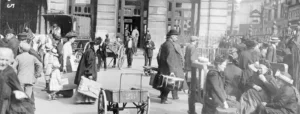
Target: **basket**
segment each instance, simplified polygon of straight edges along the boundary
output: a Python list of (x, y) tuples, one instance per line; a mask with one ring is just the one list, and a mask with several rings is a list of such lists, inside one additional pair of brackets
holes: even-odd
[(80, 83), (78, 87), (78, 92), (84, 95), (97, 99), (101, 90), (101, 84), (100, 84), (95, 81), (89, 79), (83, 76), (82, 75)]

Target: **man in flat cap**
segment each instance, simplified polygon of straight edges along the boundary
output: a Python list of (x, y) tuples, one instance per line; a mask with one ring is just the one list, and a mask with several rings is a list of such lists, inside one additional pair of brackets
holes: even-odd
[[(189, 87), (190, 87), (191, 75), (191, 65), (193, 60), (198, 59), (194, 57), (196, 56), (192, 56), (192, 54), (196, 54), (194, 52), (198, 45), (199, 38), (196, 36), (191, 36), (190, 43), (186, 48), (184, 59), (185, 59), (184, 65), (184, 69), (186, 74), (186, 79)], [(195, 58), (192, 58), (193, 57)]]
[[(28, 34), (24, 32), (19, 34), (18, 35), (18, 41), (19, 39), (18, 47), (19, 49), (19, 46), (21, 43), (25, 43), (29, 45), (30, 45), (30, 44), (29, 40), (30, 41), (28, 37)], [(40, 56), (37, 51), (36, 51), (30, 46), (30, 51), (29, 49), (28, 53), (34, 56), (41, 62), (42, 62), (42, 58)], [(19, 54), (21, 54), (21, 50), (18, 50), (17, 55), (14, 56), (17, 56)]]
[[(167, 35), (167, 40), (161, 45), (159, 54), (157, 58), (158, 63), (158, 67), (159, 71), (162, 75), (175, 75), (176, 77), (184, 79), (183, 63), (182, 58), (180, 47), (176, 42), (179, 39), (177, 38), (179, 34), (176, 30), (170, 30), (168, 34)], [(160, 96), (162, 105), (163, 104), (170, 104), (170, 102), (166, 100), (170, 91), (167, 87), (163, 87), (161, 90), (161, 94)], [(174, 100), (179, 99), (176, 89), (172, 91), (172, 96)]]
[(38, 77), (41, 77), (43, 71), (43, 67), (41, 62), (35, 57), (32, 55), (28, 53), (30, 51), (31, 47), (30, 45), (24, 42), (21, 42), (20, 44), (20, 48), (21, 54), (16, 57), (16, 60), (14, 64), (13, 65), (17, 70), (17, 72), (18, 78), (25, 93), (33, 100), (34, 100), (33, 89), (33, 85), (35, 84)]
[(5, 31), (5, 35), (4, 42), (6, 42), (9, 48), (13, 50), (14, 56), (16, 56), (18, 51), (18, 46), (19, 42), (15, 35), (14, 34), (14, 30), (12, 29), (8, 29)]

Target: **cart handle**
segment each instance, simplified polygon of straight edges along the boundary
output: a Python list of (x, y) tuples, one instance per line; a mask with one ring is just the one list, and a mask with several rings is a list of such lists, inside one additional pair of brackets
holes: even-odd
[[(124, 75), (132, 75), (141, 76), (140, 81), (140, 95), (142, 91), (142, 81), (143, 73), (121, 73), (119, 87), (119, 101), (121, 96), (121, 91), (122, 77)], [(141, 94), (140, 96), (140, 101), (141, 99)]]

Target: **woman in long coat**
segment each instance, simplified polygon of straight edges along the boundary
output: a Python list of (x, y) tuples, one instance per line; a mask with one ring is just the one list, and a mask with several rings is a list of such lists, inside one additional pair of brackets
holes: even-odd
[(204, 97), (205, 101), (203, 105), (202, 112), (202, 114), (216, 114), (217, 112), (217, 107), (224, 107), (225, 109), (228, 108), (228, 104), (227, 103), (226, 98), (225, 85), (224, 77), (221, 72), (223, 72), (225, 69), (227, 63), (226, 58), (222, 56), (217, 56), (214, 62), (214, 69), (209, 70), (208, 74), (207, 72), (206, 84), (206, 88), (205, 86), (206, 91)]
[(255, 72), (255, 67), (253, 66), (258, 65), (259, 65), (259, 55), (256, 49), (257, 49), (257, 42), (253, 40), (248, 40), (244, 42), (246, 43), (247, 49), (240, 54), (239, 57), (239, 66), (243, 71), (242, 70), (242, 75), (240, 85), (240, 90), (243, 91), (245, 90), (246, 83), (250, 76), (251, 77)]
[[(81, 80), (81, 76), (85, 76), (85, 77), (95, 81), (97, 80), (97, 73), (96, 60), (96, 56), (97, 56), (95, 52), (94, 47), (95, 42), (90, 42), (90, 46), (89, 47), (84, 53), (81, 59), (77, 70), (76, 75), (74, 82), (77, 85), (79, 85)], [(85, 95), (81, 94), (77, 92), (76, 99), (76, 103), (94, 103), (96, 99), (89, 97)]]

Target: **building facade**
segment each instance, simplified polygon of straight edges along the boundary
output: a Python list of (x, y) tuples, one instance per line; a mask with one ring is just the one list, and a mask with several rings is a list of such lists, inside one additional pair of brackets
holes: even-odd
[(198, 35), (203, 37), (212, 36), (219, 37), (222, 35), (224, 35), (227, 28), (227, 0), (201, 0), (201, 4), (199, 0), (98, 0), (97, 11), (97, 17), (96, 32), (98, 31), (100, 33), (104, 31), (109, 32), (113, 36), (117, 34), (123, 34), (126, 27), (131, 31), (136, 25), (140, 32), (140, 36), (139, 44), (143, 44), (144, 36), (147, 30), (149, 30), (155, 43), (158, 45), (162, 44), (165, 40), (167, 32), (171, 29), (176, 29), (180, 34), (180, 42), (184, 42), (189, 40), (189, 36), (194, 35)]
[[(207, 45), (208, 46), (212, 44), (209, 39), (217, 39), (225, 35), (227, 28), (228, 0), (146, 0), (28, 0), (24, 1), (16, 0), (1, 0), (1, 27), (2, 33), (5, 28), (13, 27), (19, 32), (24, 24), (25, 23), (29, 23), (31, 29), (38, 34), (48, 34), (53, 23), (57, 23), (62, 29), (62, 37), (69, 31), (73, 30), (78, 32), (82, 38), (87, 38), (104, 37), (105, 34), (109, 34), (111, 39), (113, 39), (117, 36), (123, 37), (124, 31), (126, 28), (131, 32), (136, 26), (140, 32), (139, 45), (141, 48), (145, 39), (146, 30), (149, 30), (151, 34), (153, 41), (158, 45), (162, 44), (165, 40), (167, 32), (171, 29), (177, 30), (180, 34), (179, 38), (181, 43), (189, 41), (190, 36), (193, 35), (201, 36)], [(15, 1), (24, 9), (12, 10), (11, 12), (9, 8), (3, 8), (9, 4), (8, 1)], [(12, 13), (15, 12), (22, 12), (22, 15), (18, 13)]]

